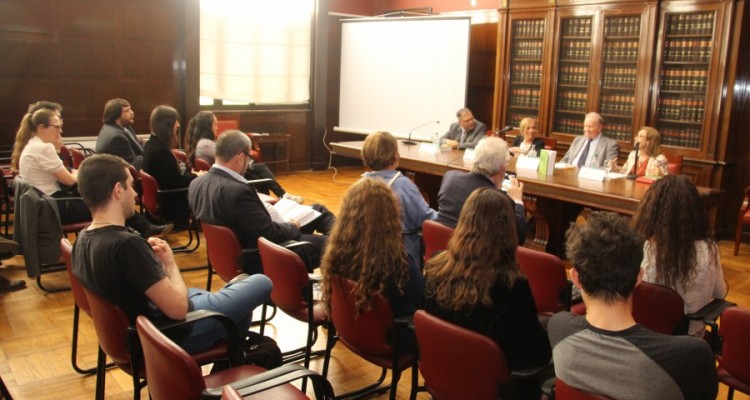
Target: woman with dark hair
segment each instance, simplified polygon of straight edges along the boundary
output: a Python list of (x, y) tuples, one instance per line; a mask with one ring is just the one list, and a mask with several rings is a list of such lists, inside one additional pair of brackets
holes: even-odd
[[(511, 371), (525, 368), (542, 366), (550, 362), (551, 350), (547, 335), (540, 323), (531, 290), (516, 261), (517, 240), (514, 211), (510, 198), (498, 191), (486, 188), (481, 188), (474, 191), (466, 201), (447, 249), (429, 260), (426, 265), (425, 310), (441, 319), (485, 335), (496, 341), (504, 353), (508, 367)], [(536, 390), (538, 399), (538, 388), (529, 387), (521, 390)]]
[[(215, 161), (215, 141), (219, 134), (218, 129), (218, 122), (214, 114), (209, 111), (200, 111), (188, 123), (185, 138), (185, 143), (184, 148), (187, 149), (187, 154), (189, 163), (193, 164), (196, 157), (207, 160), (212, 165)], [(270, 183), (256, 185), (257, 190), (266, 194), (272, 192), (279, 198), (286, 198), (299, 203), (304, 203), (304, 197), (293, 195), (286, 192), (278, 183), (274, 175), (265, 164), (252, 162), (245, 175), (245, 178), (250, 180), (259, 179), (271, 179)]]
[[(718, 248), (710, 233), (708, 219), (696, 187), (687, 177), (676, 175), (669, 175), (655, 182), (645, 194), (635, 215), (634, 220), (635, 229), (646, 238), (642, 267), (644, 271), (643, 280), (649, 282), (671, 287), (681, 295), (684, 301), (685, 313), (695, 312), (713, 299), (726, 297), (727, 287), (724, 279)], [(701, 321), (691, 321), (689, 328), (689, 335), (702, 336), (706, 326)]]
[[(144, 147), (143, 170), (154, 177), (158, 183), (160, 189), (174, 189), (187, 188), (193, 179), (206, 171), (198, 172), (192, 171), (185, 165), (178, 161), (170, 150), (177, 147), (180, 125), (178, 112), (172, 107), (165, 105), (160, 105), (153, 109), (150, 117), (151, 135)], [(161, 212), (164, 219), (186, 227), (189, 219), (190, 210), (186, 193), (176, 193), (163, 196)]]
[(372, 297), (381, 293), (389, 300), (395, 318), (412, 315), (421, 306), (424, 286), (424, 279), (415, 261), (408, 256), (401, 235), (400, 209), (398, 200), (391, 189), (379, 179), (365, 179), (348, 188), (342, 203), (339, 216), (329, 237), (321, 265), (321, 270), (323, 277), (323, 300), (329, 310), (331, 293), (330, 280), (333, 274), (356, 282), (356, 308), (361, 312), (370, 309)]
[(545, 144), (543, 139), (537, 136), (538, 132), (535, 119), (528, 117), (522, 119), (519, 125), (519, 134), (515, 138), (512, 145), (509, 150), (514, 156), (523, 155), (532, 155), (538, 157)]

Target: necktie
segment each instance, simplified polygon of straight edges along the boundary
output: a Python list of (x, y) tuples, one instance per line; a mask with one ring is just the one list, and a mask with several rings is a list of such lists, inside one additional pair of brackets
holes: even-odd
[(585, 165), (590, 146), (592, 140), (591, 139), (587, 139), (587, 141), (582, 153), (581, 154), (577, 164), (580, 167)]
[(466, 135), (466, 131), (462, 129), (462, 133), (459, 140), (459, 143), (463, 143)]

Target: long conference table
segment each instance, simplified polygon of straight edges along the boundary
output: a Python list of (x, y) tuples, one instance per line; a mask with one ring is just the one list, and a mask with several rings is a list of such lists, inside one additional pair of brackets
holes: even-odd
[[(548, 176), (529, 170), (515, 168), (516, 158), (510, 156), (506, 171), (514, 173), (523, 184), (524, 204), (527, 212), (534, 221), (534, 225), (525, 245), (562, 256), (564, 252), (564, 234), (570, 223), (575, 221), (581, 211), (585, 208), (610, 211), (633, 216), (650, 185), (623, 178), (613, 179), (602, 182), (578, 178), (578, 169), (574, 167), (568, 168), (556, 168), (553, 175)], [(399, 169), (414, 172), (417, 185), (428, 195), (431, 205), (436, 208), (439, 180), (445, 172), (452, 170), (470, 171), (473, 161), (464, 160), (464, 150), (450, 150), (437, 153), (419, 151), (420, 145), (406, 145), (399, 142)], [(361, 160), (361, 151), (364, 141), (330, 143), (334, 154)], [(708, 208), (713, 210), (720, 198), (722, 192), (710, 188), (699, 187), (699, 192)]]

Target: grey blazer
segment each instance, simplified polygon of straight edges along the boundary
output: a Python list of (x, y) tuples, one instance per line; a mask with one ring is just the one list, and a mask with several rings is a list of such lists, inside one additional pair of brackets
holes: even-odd
[(14, 214), (14, 240), (20, 244), (20, 251), (23, 255), (28, 277), (32, 278), (40, 276), (43, 267), (58, 263), (61, 254), (60, 245), (60, 240), (63, 236), (63, 232), (56, 200), (51, 197), (40, 192), (32, 186), (24, 182), (17, 176), (14, 180), (14, 187), (16, 199)]
[[(605, 163), (614, 158), (619, 156), (619, 146), (616, 140), (610, 139), (602, 134), (597, 145), (596, 149), (591, 149), (588, 151), (594, 151), (593, 155), (596, 155), (596, 160), (592, 166), (600, 168), (604, 166)], [(573, 141), (568, 151), (560, 161), (571, 164), (586, 142), (586, 137), (582, 135), (576, 137)]]
[[(487, 126), (478, 120), (475, 120), (475, 128), (467, 133), (463, 143), (459, 143), (458, 149), (474, 148), (482, 138), (486, 137)], [(452, 123), (448, 131), (441, 137), (440, 142), (442, 143), (447, 139), (459, 141), (462, 131), (461, 126), (457, 123)]]
[(123, 128), (117, 125), (108, 124), (104, 124), (101, 129), (96, 142), (95, 152), (115, 155), (122, 158), (139, 170), (143, 167), (143, 149), (133, 131), (128, 128)]

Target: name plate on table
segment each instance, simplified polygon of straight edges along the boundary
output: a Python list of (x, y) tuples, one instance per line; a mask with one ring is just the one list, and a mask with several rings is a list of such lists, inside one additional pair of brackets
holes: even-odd
[(434, 154), (439, 152), (439, 146), (431, 143), (421, 142), (419, 145), (418, 152), (423, 153), (427, 153)]
[(522, 155), (518, 157), (516, 164), (516, 170), (531, 170), (536, 172), (539, 168), (540, 160), (539, 158), (524, 156), (526, 155)]
[(578, 176), (579, 179), (589, 180), (603, 182), (606, 176), (606, 171), (601, 169), (586, 167), (581, 167)]
[(464, 160), (473, 161), (475, 158), (475, 154), (474, 149), (465, 149), (463, 157)]

